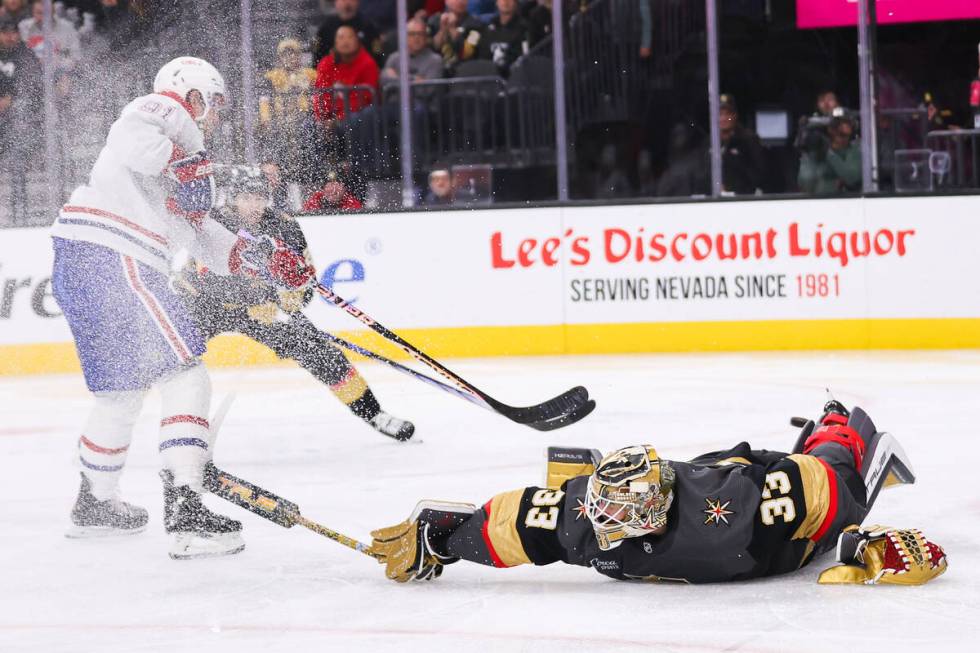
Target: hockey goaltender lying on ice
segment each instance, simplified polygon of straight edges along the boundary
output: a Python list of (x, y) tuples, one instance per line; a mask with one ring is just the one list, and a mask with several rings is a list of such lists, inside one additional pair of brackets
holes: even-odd
[(369, 552), (385, 565), (387, 577), (399, 582), (435, 579), (446, 565), (463, 559), (495, 567), (562, 562), (594, 568), (599, 573), (617, 579), (666, 580), (699, 583), (739, 580), (791, 572), (836, 546), (838, 565), (820, 573), (820, 583), (921, 584), (945, 572), (947, 563), (943, 549), (915, 530), (861, 525), (882, 487), (915, 482), (907, 455), (892, 435), (877, 431), (869, 416), (857, 406), (851, 412), (832, 399), (817, 422), (794, 418), (802, 430), (791, 453), (754, 450), (746, 442), (684, 462), (661, 459), (652, 446), (629, 446), (602, 457), (594, 450), (549, 448), (547, 488), (529, 487), (499, 494), (479, 508), (469, 504), (421, 501), (405, 522), (374, 531)]
[(915, 482), (909, 459), (892, 434), (878, 431), (868, 415), (858, 406), (851, 411), (832, 399), (816, 422), (794, 417), (791, 423), (802, 428), (791, 453), (754, 450), (745, 441), (728, 450), (705, 454), (689, 462), (666, 461), (649, 445), (625, 447), (602, 457), (597, 450), (549, 447), (547, 484), (494, 495), (481, 509), (465, 503), (421, 501), (406, 521), (374, 531), (370, 546), (301, 516), (298, 505), (209, 464), (206, 484), (213, 493), (283, 527), (302, 526), (384, 563), (387, 577), (398, 582), (436, 579), (446, 565), (463, 559), (495, 567), (562, 562), (591, 567), (610, 578), (701, 583), (746, 579), (794, 571), (835, 546), (838, 564), (820, 574), (820, 583), (922, 584), (944, 573), (948, 564), (943, 549), (916, 530), (860, 525), (883, 488)]

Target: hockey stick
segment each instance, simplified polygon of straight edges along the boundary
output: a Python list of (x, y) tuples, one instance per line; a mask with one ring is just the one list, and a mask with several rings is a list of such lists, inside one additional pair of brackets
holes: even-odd
[(470, 401), (499, 414), (513, 421), (543, 431), (560, 428), (581, 420), (595, 409), (595, 401), (590, 399), (586, 388), (577, 386), (549, 400), (532, 406), (516, 407), (505, 404), (483, 392), (354, 306), (322, 284), (317, 284), (314, 289), (329, 303), (345, 311), (416, 359), (429, 367), (451, 382), (456, 388), (471, 397)]
[[(530, 406), (516, 407), (505, 404), (483, 392), (351, 304), (320, 282), (313, 287), (327, 302), (345, 311), (419, 361), (431, 368), (453, 384), (457, 389), (470, 396), (470, 401), (499, 414), (513, 421), (539, 430), (546, 431), (564, 427), (582, 419), (595, 409), (595, 401), (590, 399), (586, 388), (577, 386), (547, 401)], [(259, 241), (246, 230), (239, 230), (239, 236), (250, 241)]]
[[(333, 342), (349, 350), (369, 358), (386, 364), (431, 386), (464, 399), (482, 408), (488, 408), (486, 404), (469, 394), (439, 381), (417, 371), (343, 339), (324, 331), (323, 335)], [(595, 408), (595, 402), (591, 401), (583, 404), (578, 408), (551, 419), (530, 424), (534, 428), (541, 431), (548, 431), (557, 429), (580, 420), (589, 414)]]
[(303, 516), (298, 505), (274, 494), (247, 481), (236, 477), (217, 468), (212, 461), (205, 466), (205, 486), (209, 491), (223, 499), (285, 528), (289, 528), (298, 525), (370, 557), (377, 559), (377, 555), (370, 551), (370, 546), (318, 523)]
[(338, 337), (325, 331), (320, 331), (328, 340), (348, 350), (366, 357), (383, 363), (430, 386), (454, 395), (470, 402), (482, 408), (486, 408), (486, 404), (470, 394), (451, 386), (374, 352)]

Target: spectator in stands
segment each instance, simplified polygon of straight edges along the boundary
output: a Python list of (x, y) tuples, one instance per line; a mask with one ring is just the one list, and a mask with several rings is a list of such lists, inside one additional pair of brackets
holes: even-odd
[[(355, 169), (375, 169), (377, 161), (400, 148), (398, 141), (400, 119), (399, 86), (400, 53), (396, 51), (389, 56), (381, 75), (381, 81), (384, 92), (382, 102), (365, 108), (338, 126), (349, 148), (347, 159)], [(410, 81), (415, 82), (441, 78), (444, 73), (442, 58), (428, 47), (428, 38), (425, 24), (420, 18), (413, 18), (407, 24)], [(428, 135), (425, 129), (429, 108), (429, 100), (436, 93), (437, 87), (416, 88), (412, 94), (412, 117), (416, 151), (421, 147)], [(378, 140), (380, 134), (382, 139), (390, 135), (387, 149)]]
[(313, 59), (317, 64), (330, 54), (330, 50), (334, 46), (338, 29), (345, 26), (353, 29), (363, 47), (367, 49), (378, 65), (383, 61), (380, 57), (381, 49), (381, 34), (376, 25), (360, 12), (360, 0), (336, 0), (334, 7), (334, 12), (326, 17), (318, 29), (313, 48)]
[(10, 19), (16, 27), (22, 21), (31, 17), (31, 10), (26, 0), (2, 0), (2, 6), (0, 6), (0, 19)]
[(835, 91), (831, 90), (824, 90), (818, 93), (816, 100), (816, 111), (815, 115), (820, 115), (826, 117), (833, 117), (835, 109), (837, 109), (841, 106), (839, 100)]
[(363, 208), (363, 203), (349, 190), (342, 177), (335, 172), (331, 170), (322, 186), (307, 199), (303, 206), (303, 210), (308, 213), (323, 212), (330, 213), (356, 211)]
[[(55, 16), (52, 27), (57, 66), (60, 71), (70, 71), (81, 59), (81, 42), (75, 26), (69, 21)], [(42, 0), (33, 0), (31, 17), (20, 22), (19, 29), (22, 40), (36, 55), (40, 60), (45, 45), (43, 31), (43, 10), (44, 4)]]
[(518, 5), (517, 0), (496, 0), (497, 13), (486, 27), (485, 32), (478, 44), (477, 53), (478, 58), (492, 61), (497, 67), (502, 76), (506, 76), (512, 63), (528, 50), (528, 26), (518, 13)]
[(39, 144), (36, 131), (32, 129), (42, 115), (41, 98), (41, 68), (36, 58), (21, 41), (15, 17), (9, 14), (0, 17), (0, 166), (10, 178), (11, 183), (10, 208), (14, 221), (25, 218), (27, 205), (26, 190), (26, 170), (33, 153), (31, 149)]
[[(442, 58), (428, 47), (428, 36), (425, 23), (421, 19), (413, 18), (408, 23), (407, 34), (408, 40), (407, 44), (410, 55), (409, 62), (409, 72), (412, 81), (423, 81), (442, 78), (444, 72)], [(393, 52), (386, 61), (381, 75), (382, 87), (387, 88), (397, 87), (399, 79), (400, 59), (400, 52)], [(432, 89), (427, 89), (428, 93), (417, 93), (412, 96), (417, 99), (422, 99), (431, 95)]]
[(719, 118), (722, 150), (722, 170), (723, 190), (728, 193), (737, 194), (759, 194), (765, 180), (766, 155), (758, 136), (740, 123), (734, 98), (728, 94), (722, 94)]
[(445, 169), (433, 169), (428, 176), (428, 189), (423, 199), (423, 204), (428, 207), (453, 205), (453, 193), (451, 176), (449, 171)]
[(302, 47), (298, 40), (288, 38), (280, 41), (277, 47), (278, 66), (263, 74), (259, 100), (259, 133), (266, 152), (282, 168), (287, 179), (293, 180), (300, 176), (303, 159), (296, 154), (302, 150), (302, 144), (309, 139), (310, 123), (310, 90), (318, 76), (316, 71), (301, 64)]
[[(348, 110), (354, 113), (373, 103), (379, 80), (379, 69), (374, 60), (362, 46), (354, 27), (344, 25), (337, 29), (332, 53), (321, 60), (318, 66), (315, 87), (324, 90), (314, 102), (315, 113), (319, 120), (328, 124), (332, 121), (344, 119)], [(367, 86), (371, 89), (348, 90), (344, 87)]]
[(854, 138), (855, 128), (851, 120), (845, 116), (833, 117), (828, 128), (829, 140), (824, 148), (806, 151), (802, 154), (798, 179), (801, 190), (808, 193), (823, 195), (859, 191), (862, 183), (861, 152), (859, 141)]
[(703, 140), (689, 123), (677, 123), (671, 129), (668, 147), (668, 167), (658, 181), (656, 195), (662, 197), (688, 197), (707, 194), (710, 190), (709, 167), (709, 153), (699, 144)]
[(428, 23), (429, 32), (433, 37), (433, 48), (442, 55), (443, 62), (447, 69), (453, 69), (459, 62), (469, 60), (475, 57), (479, 43), (485, 30), (485, 24), (467, 11), (467, 0), (446, 0), (446, 9), (443, 13), (431, 16)]

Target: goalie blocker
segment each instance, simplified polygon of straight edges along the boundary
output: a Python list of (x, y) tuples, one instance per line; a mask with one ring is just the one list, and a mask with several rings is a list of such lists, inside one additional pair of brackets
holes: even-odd
[(822, 417), (805, 426), (794, 454), (752, 449), (747, 442), (685, 462), (661, 459), (652, 446), (626, 447), (599, 460), (594, 450), (549, 449), (549, 486), (529, 487), (496, 495), (482, 507), (422, 501), (406, 522), (373, 532), (372, 552), (386, 567), (386, 576), (397, 581), (434, 579), (441, 574), (443, 566), (461, 559), (499, 568), (528, 564), (543, 565), (559, 561), (588, 567), (616, 579), (670, 580), (697, 583), (739, 580), (790, 572), (809, 563), (817, 555), (833, 549), (843, 533), (838, 557), (845, 564), (824, 574), (820, 582), (924, 582), (944, 572), (947, 564), (942, 549), (914, 531), (877, 527), (867, 530), (858, 529), (882, 487), (915, 482), (910, 461), (891, 434), (878, 432), (866, 412), (856, 407), (850, 415), (838, 402), (829, 402)]

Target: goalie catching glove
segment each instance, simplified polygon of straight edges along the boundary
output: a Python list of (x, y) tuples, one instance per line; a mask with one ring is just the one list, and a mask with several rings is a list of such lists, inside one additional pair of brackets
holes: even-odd
[(472, 504), (448, 502), (420, 501), (408, 519), (396, 525), (376, 530), (371, 533), (373, 539), (370, 551), (386, 568), (385, 573), (388, 578), (400, 582), (431, 580), (440, 576), (445, 565), (458, 561), (459, 557), (453, 556), (444, 551), (446, 539), (476, 511)]
[(837, 559), (844, 564), (824, 570), (817, 580), (822, 584), (878, 584), (921, 585), (944, 573), (947, 568), (947, 559), (942, 547), (928, 540), (917, 529), (896, 529), (884, 526), (861, 527), (853, 525), (846, 528), (840, 536), (837, 548)]

